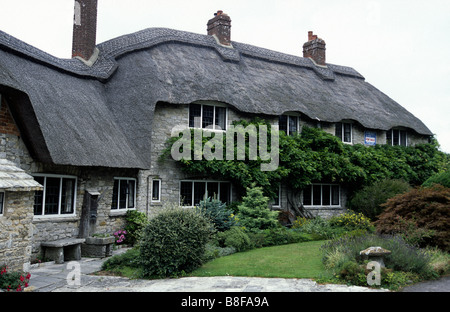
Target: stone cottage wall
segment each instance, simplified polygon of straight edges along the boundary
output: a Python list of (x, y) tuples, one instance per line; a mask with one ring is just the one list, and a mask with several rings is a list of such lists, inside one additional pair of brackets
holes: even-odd
[(4, 212), (0, 217), (0, 266), (7, 265), (12, 271), (21, 270), (27, 271), (29, 268), (31, 252), (32, 228), (34, 192), (13, 192), (5, 191)]
[[(207, 179), (207, 177), (201, 176), (190, 176), (182, 172), (181, 167), (177, 162), (172, 159), (165, 158), (164, 161), (160, 161), (160, 157), (163, 151), (166, 147), (166, 142), (170, 138), (173, 127), (178, 126), (189, 126), (189, 105), (158, 103), (155, 109), (152, 128), (151, 143), (151, 170), (140, 170), (139, 177), (140, 191), (138, 195), (139, 209), (143, 209), (150, 217), (156, 214), (167, 205), (178, 205), (180, 201), (179, 195), (180, 191), (180, 181), (186, 179), (198, 180)], [(231, 125), (233, 121), (242, 120), (249, 120), (257, 115), (242, 114), (228, 106), (228, 113), (227, 117), (228, 125)], [(161, 179), (161, 200), (158, 202), (152, 202), (151, 197), (153, 179)], [(232, 198), (236, 199), (237, 195), (232, 188)], [(277, 118), (271, 118), (274, 123)]]
[[(41, 252), (40, 244), (44, 241), (52, 241), (65, 238), (78, 237), (79, 233), (81, 215), (83, 202), (86, 190), (100, 192), (95, 227), (91, 232), (101, 234), (112, 233), (123, 228), (125, 224), (125, 220), (126, 210), (117, 211), (111, 209), (113, 194), (114, 178), (118, 177), (137, 178), (137, 171), (124, 169), (96, 168), (97, 169), (57, 166), (41, 166), (39, 173), (56, 173), (62, 175), (77, 176), (76, 212), (74, 216), (62, 216), (34, 217), (32, 222), (33, 226), (32, 235), (32, 255), (35, 259)], [(136, 190), (139, 191), (139, 183)]]

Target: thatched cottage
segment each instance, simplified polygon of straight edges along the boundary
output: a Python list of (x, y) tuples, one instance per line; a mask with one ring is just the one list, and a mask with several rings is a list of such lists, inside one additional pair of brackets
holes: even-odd
[[(272, 122), (288, 133), (299, 131), (303, 125), (319, 126), (350, 144), (381, 144), (410, 145), (428, 140), (432, 133), (420, 120), (366, 81), (354, 68), (325, 63), (325, 41), (310, 32), (304, 46), (303, 57), (283, 54), (231, 40), (231, 18), (219, 10), (208, 23), (206, 35), (162, 28), (147, 29), (95, 45), (97, 0), (75, 0), (73, 59), (57, 58), (0, 31), (0, 159), (0, 233), (0, 263), (20, 267), (41, 252), (41, 243), (68, 238), (85, 237), (95, 232), (110, 233), (121, 228), (126, 210), (135, 209), (150, 214), (167, 202), (180, 203), (180, 198), (185, 198), (183, 205), (193, 206), (209, 191), (217, 193), (223, 201), (233, 201), (233, 186), (228, 182), (184, 175), (174, 161), (161, 164), (157, 161), (174, 125), (194, 126), (192, 119), (199, 116), (203, 126), (216, 125), (225, 128), (233, 121), (259, 116)], [(319, 185), (313, 192), (329, 192), (332, 200), (318, 205), (304, 203), (317, 214), (338, 212), (345, 208), (345, 192), (337, 185)], [(282, 187), (276, 209), (287, 209)], [(9, 175), (18, 182), (15, 186), (3, 182)], [(11, 169), (22, 174), (15, 177)]]

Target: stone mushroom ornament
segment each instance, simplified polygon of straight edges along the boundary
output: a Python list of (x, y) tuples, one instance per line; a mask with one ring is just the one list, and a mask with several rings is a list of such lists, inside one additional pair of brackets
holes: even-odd
[(370, 261), (375, 261), (379, 263), (381, 267), (385, 267), (384, 261), (383, 260), (384, 256), (391, 254), (391, 251), (383, 248), (381, 247), (370, 247), (366, 249), (361, 251), (360, 250), (360, 255), (365, 256)]

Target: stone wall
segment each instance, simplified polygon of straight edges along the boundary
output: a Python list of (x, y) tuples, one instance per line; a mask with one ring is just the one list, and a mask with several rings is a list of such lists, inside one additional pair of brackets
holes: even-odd
[(27, 271), (29, 268), (31, 252), (32, 231), (31, 227), (33, 215), (34, 192), (13, 192), (5, 191), (4, 212), (0, 217), (0, 266), (7, 265), (12, 271), (21, 270)]
[[(124, 229), (126, 210), (117, 211), (111, 209), (113, 194), (114, 178), (118, 177), (137, 178), (137, 170), (102, 168), (83, 168), (59, 166), (48, 166), (42, 165), (40, 173), (56, 173), (60, 175), (69, 175), (77, 177), (77, 189), (75, 215), (71, 216), (63, 216), (63, 215), (34, 218), (32, 223), (33, 225), (32, 252), (34, 258), (41, 253), (40, 243), (44, 241), (52, 241), (65, 238), (78, 237), (79, 233), (80, 221), (83, 201), (86, 190), (94, 191), (100, 193), (99, 198), (94, 233), (104, 234), (107, 233), (111, 234), (117, 230)], [(137, 188), (137, 194), (140, 187), (138, 183)]]

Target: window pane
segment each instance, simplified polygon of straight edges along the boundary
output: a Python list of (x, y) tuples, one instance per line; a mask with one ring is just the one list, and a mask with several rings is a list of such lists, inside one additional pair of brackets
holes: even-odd
[(351, 143), (351, 137), (352, 125), (348, 123), (344, 123), (344, 142), (349, 143)]
[(220, 201), (223, 203), (229, 203), (230, 201), (230, 183), (220, 183)]
[(72, 179), (63, 178), (62, 184), (62, 188), (61, 209), (61, 214), (71, 214), (74, 212), (75, 186), (75, 181), (76, 180)]
[(389, 145), (393, 145), (392, 138), (392, 130), (390, 130), (386, 132), (386, 141), (388, 142), (385, 142)]
[(335, 136), (339, 138), (341, 141), (342, 139), (342, 123), (336, 123), (335, 126)]
[(400, 132), (399, 130), (400, 138), (400, 145), (402, 146), (406, 146), (407, 144), (407, 140), (406, 142), (407, 138), (406, 131), (401, 130)]
[(216, 112), (215, 113), (215, 129), (227, 130), (226, 129), (226, 108), (222, 107), (215, 107)]
[(192, 182), (181, 182), (180, 187), (180, 201), (182, 206), (192, 206)]
[(134, 208), (135, 206), (135, 180), (127, 180), (127, 189), (128, 201), (127, 208)]
[(217, 182), (208, 182), (207, 185), (207, 196), (213, 198), (218, 198), (219, 196), (219, 183)]
[(152, 187), (152, 200), (154, 201), (158, 201), (160, 200), (159, 196), (160, 190), (160, 181), (158, 180), (153, 180)]
[(329, 206), (330, 204), (330, 185), (323, 185), (322, 188), (322, 205), (325, 206)]
[(118, 192), (119, 184), (119, 180), (114, 180), (113, 195), (112, 203), (111, 208), (112, 209), (118, 209), (118, 198), (119, 194)]
[(332, 189), (332, 205), (340, 205), (340, 196), (339, 186), (337, 185), (333, 185), (331, 191)]
[(399, 130), (394, 129), (392, 132), (393, 132), (393, 136), (392, 141), (393, 139), (393, 145), (399, 145)]
[(295, 116), (289, 116), (289, 135), (293, 135), (293, 134), (298, 132), (298, 118)]
[(194, 182), (194, 202), (193, 204), (194, 206), (199, 204), (200, 202), (200, 201), (204, 200), (205, 196), (206, 188), (206, 183), (204, 182)]
[(59, 197), (60, 185), (60, 178), (48, 178), (47, 176), (46, 181), (46, 187), (45, 192), (46, 190), (45, 203), (45, 214), (58, 214)]
[(285, 115), (281, 115), (283, 116), (279, 116), (279, 129), (280, 131), (284, 131), (287, 135), (288, 133), (288, 129), (287, 124), (288, 124), (287, 120), (287, 116)]
[(321, 204), (321, 185), (314, 185), (313, 188), (313, 205), (316, 206), (320, 206)]
[(312, 204), (311, 191), (311, 186), (307, 186), (303, 191), (303, 205), (308, 206), (310, 206)]
[(201, 114), (201, 105), (197, 104), (190, 104), (189, 109), (189, 127), (198, 127), (202, 126), (200, 124), (196, 125), (195, 124), (195, 117), (198, 117), (198, 120), (200, 120)]
[(124, 209), (128, 206), (126, 206), (127, 202), (127, 180), (119, 180), (119, 209)]
[(215, 106), (203, 105), (203, 111), (202, 124), (202, 128), (205, 128), (213, 125), (214, 107)]
[[(37, 215), (42, 215), (43, 197), (43, 191), (35, 191), (34, 206), (34, 214)], [(44, 182), (45, 178), (43, 177), (34, 177), (35, 181), (39, 183), (43, 186), (44, 186)]]

